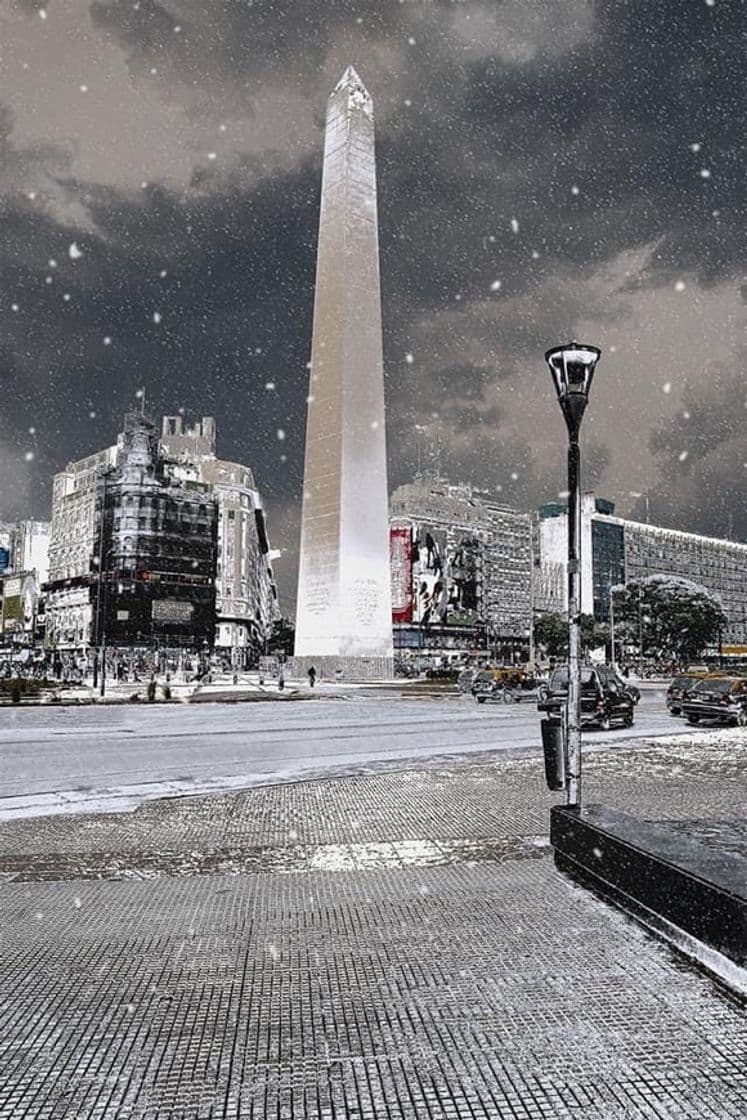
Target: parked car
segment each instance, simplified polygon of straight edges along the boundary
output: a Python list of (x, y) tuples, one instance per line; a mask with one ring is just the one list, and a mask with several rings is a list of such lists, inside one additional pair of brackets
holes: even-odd
[(537, 690), (546, 687), (546, 682), (531, 665), (512, 665), (495, 667), (482, 670), (476, 674), (472, 684), (471, 690), (478, 703), (484, 703), (490, 700), (509, 703), (524, 699), (534, 699), (537, 694)]
[(731, 723), (741, 727), (747, 727), (747, 677), (717, 677), (711, 676), (697, 682), (682, 700), (682, 709), (689, 723), (696, 724), (704, 720), (716, 720), (723, 723)]
[(682, 714), (682, 703), (686, 695), (702, 680), (707, 678), (710, 674), (706, 671), (703, 672), (689, 672), (678, 675), (672, 681), (666, 693), (666, 705), (670, 713), (676, 716)]
[[(605, 730), (612, 726), (613, 721), (618, 721), (625, 727), (633, 726), (634, 719), (634, 708), (640, 697), (638, 690), (629, 685), (609, 666), (588, 666), (581, 667), (581, 725), (597, 725)], [(560, 721), (562, 710), (567, 702), (568, 688), (568, 666), (559, 666), (552, 673), (546, 694), (538, 700), (538, 710), (545, 712), (551, 721)]]

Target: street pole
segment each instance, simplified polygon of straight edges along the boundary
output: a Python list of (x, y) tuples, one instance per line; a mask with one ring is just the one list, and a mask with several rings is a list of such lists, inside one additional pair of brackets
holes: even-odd
[[(100, 697), (105, 697), (106, 677), (106, 626), (105, 617), (102, 617), (101, 638), (101, 662), (100, 685)], [(103, 601), (103, 614), (105, 615), (108, 604), (108, 583), (104, 580)], [(107, 560), (111, 553), (111, 549), (107, 553)]]
[(599, 348), (572, 342), (546, 351), (545, 358), (551, 373), (568, 432), (568, 628), (569, 644), (568, 689), (564, 721), (564, 743), (567, 762), (567, 803), (579, 810), (581, 806), (581, 555), (581, 509), (579, 436), (581, 424), (586, 407), (596, 364), (600, 356)]
[(611, 649), (611, 657), (612, 669), (616, 671), (615, 642), (614, 600), (614, 594), (612, 585), (610, 585), (610, 598), (609, 607), (610, 627)]
[(568, 787), (567, 802), (572, 805), (581, 805), (581, 743), (580, 628), (580, 586), (581, 506), (580, 483), (580, 452), (577, 432), (569, 428), (568, 467), (569, 504), (568, 509), (568, 615), (569, 637), (569, 675), (567, 709)]

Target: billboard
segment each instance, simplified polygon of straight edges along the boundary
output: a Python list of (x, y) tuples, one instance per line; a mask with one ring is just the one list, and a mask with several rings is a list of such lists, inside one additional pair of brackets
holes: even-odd
[(442, 624), (446, 622), (448, 611), (448, 600), (445, 574), (447, 543), (447, 538), (445, 530), (426, 525), (420, 525), (417, 529), (413, 547), (414, 618), (423, 626), (437, 623)]
[(407, 623), (413, 620), (412, 546), (411, 531), (409, 527), (393, 527), (390, 531), (390, 561), (392, 608), (392, 622), (397, 623)]
[(482, 617), (482, 567), (483, 543), (478, 537), (468, 532), (452, 531), (422, 523), (416, 529), (412, 552), (413, 557), (414, 619), (424, 627), (431, 625), (476, 625)]
[(173, 599), (153, 600), (152, 607), (152, 619), (166, 625), (183, 625), (191, 622), (194, 614), (194, 604), (188, 601)]

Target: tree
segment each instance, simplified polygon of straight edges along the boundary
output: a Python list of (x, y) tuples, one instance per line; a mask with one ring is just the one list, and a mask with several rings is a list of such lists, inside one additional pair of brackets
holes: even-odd
[(568, 631), (567, 622), (562, 615), (554, 613), (544, 613), (535, 620), (534, 629), (534, 637), (536, 645), (542, 647), (549, 658), (559, 658), (567, 652), (568, 638)]
[(696, 659), (707, 646), (715, 642), (728, 622), (719, 598), (703, 586), (683, 578), (664, 574), (656, 574), (632, 581), (615, 592), (615, 618), (626, 624), (629, 634), (638, 634), (642, 657), (644, 652), (657, 659), (671, 659), (683, 664)]
[(280, 652), (292, 657), (294, 651), (295, 633), (295, 628), (292, 622), (285, 618), (281, 618), (273, 623), (268, 642), (268, 650), (271, 654)]
[[(553, 658), (565, 657), (568, 653), (568, 624), (566, 616), (556, 613), (548, 613), (540, 615), (535, 622), (534, 635), (536, 644), (544, 648), (548, 657)], [(580, 621), (582, 650), (586, 652), (604, 645), (607, 637), (606, 628), (596, 623), (592, 615), (582, 614)]]

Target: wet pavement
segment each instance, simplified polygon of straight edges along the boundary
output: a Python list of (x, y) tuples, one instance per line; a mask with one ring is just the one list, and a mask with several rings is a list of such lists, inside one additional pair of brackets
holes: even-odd
[[(475, 1120), (547, 1117), (735, 1120), (747, 1114), (747, 1021), (743, 1007), (623, 915), (556, 873), (547, 840), (549, 796), (538, 758), (508, 759), (498, 755), (421, 763), (410, 768), (148, 803), (133, 813), (7, 821), (0, 825), (0, 1106), (1, 1120), (271, 1118), (278, 1120)], [(743, 840), (746, 737), (735, 736), (588, 754), (585, 769), (586, 797), (734, 845)]]

